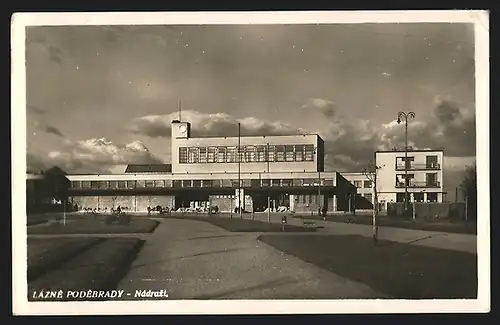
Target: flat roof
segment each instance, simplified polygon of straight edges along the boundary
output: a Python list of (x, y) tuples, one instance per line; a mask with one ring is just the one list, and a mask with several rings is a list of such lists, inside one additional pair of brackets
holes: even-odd
[[(444, 152), (444, 150), (442, 149), (408, 149), (407, 152)], [(378, 150), (374, 152), (377, 153), (387, 153), (400, 152), (404, 153), (406, 151), (403, 149), (398, 149), (396, 150)]]
[[(299, 134), (291, 134), (269, 135), (241, 135), (240, 138), (262, 138), (281, 137), (289, 137), (310, 136), (315, 136), (322, 140), (323, 140), (319, 134), (311, 133), (303, 133)], [(202, 136), (190, 137), (187, 139), (226, 139), (230, 138), (233, 139), (237, 139), (238, 138), (237, 134), (236, 136)]]
[(131, 173), (171, 173), (172, 171), (172, 165), (170, 164), (130, 164), (126, 166), (125, 172), (126, 174)]

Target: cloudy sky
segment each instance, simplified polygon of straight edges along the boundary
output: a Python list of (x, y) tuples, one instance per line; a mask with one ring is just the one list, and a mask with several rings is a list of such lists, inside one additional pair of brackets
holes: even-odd
[[(414, 111), (417, 117), (409, 123), (409, 141), (416, 148), (443, 148), (449, 171), (460, 171), (475, 158), (474, 42), (472, 25), (463, 24), (386, 24), (274, 25), (96, 26), (64, 26), (28, 27), (26, 48), (27, 82), (27, 150), (28, 168), (36, 169), (57, 165), (69, 172), (105, 172), (111, 165), (147, 162), (170, 162), (170, 121), (177, 116), (178, 101), (182, 100), (182, 118), (193, 123), (193, 133), (201, 135), (236, 135), (238, 122), (242, 123), (242, 134), (263, 134), (318, 133), (325, 139), (328, 169), (343, 171), (359, 171), (373, 156), (373, 150), (401, 147), (405, 130), (395, 122), (398, 111)], [(446, 179), (449, 188), (456, 185)]]

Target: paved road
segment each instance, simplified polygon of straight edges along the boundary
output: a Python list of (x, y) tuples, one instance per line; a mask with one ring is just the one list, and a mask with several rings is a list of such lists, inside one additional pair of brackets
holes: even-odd
[[(455, 250), (477, 254), (477, 236), (472, 234), (465, 234), (418, 230), (390, 227), (379, 227), (379, 238), (383, 240), (387, 240), (442, 249)], [(320, 227), (315, 234), (321, 235), (324, 234), (356, 234), (372, 238), (372, 225), (353, 224), (338, 222), (315, 220), (315, 226)], [(267, 213), (254, 213), (254, 219), (267, 222), (268, 218)], [(281, 223), (281, 219), (284, 214), (275, 213), (271, 215), (271, 223)], [(302, 226), (302, 219), (287, 217), (288, 224)], [(248, 219), (252, 218), (251, 214), (243, 214), (243, 218)], [(304, 235), (309, 235), (312, 233), (297, 233), (297, 236)], [(229, 217), (229, 214), (225, 215), (221, 213), (220, 217)], [(232, 218), (239, 218), (239, 215), (235, 214)], [(207, 216), (201, 214), (198, 216)]]
[(135, 290), (167, 290), (170, 299), (329, 299), (352, 298), (382, 298), (386, 296), (373, 290), (365, 285), (348, 280), (281, 252), (256, 240), (257, 233), (232, 233), (204, 222), (189, 220), (165, 219), (159, 227), (150, 235), (130, 270), (117, 287), (133, 294), (127, 298), (133, 298)]
[[(418, 230), (389, 227), (379, 227), (379, 237), (380, 239), (425, 246), (436, 248), (462, 251), (477, 254), (477, 235)], [(339, 222), (316, 220), (316, 226), (321, 227), (315, 234), (356, 234), (368, 237), (372, 237), (372, 226), (368, 225), (350, 224)], [(282, 213), (271, 213), (271, 222), (276, 223), (281, 223)], [(254, 219), (267, 222), (268, 217), (266, 213), (254, 213)], [(292, 218), (288, 217), (288, 224), (295, 225), (302, 225), (302, 221), (298, 218)], [(248, 219), (252, 218), (252, 214), (243, 214), (243, 218)], [(220, 214), (221, 217), (229, 217), (229, 214)], [(234, 214), (232, 218), (239, 218), (239, 214)], [(45, 226), (45, 224), (40, 225), (34, 225), (29, 227)], [(202, 214), (196, 215), (201, 217), (209, 215)], [(302, 233), (302, 235), (309, 235), (312, 233)]]

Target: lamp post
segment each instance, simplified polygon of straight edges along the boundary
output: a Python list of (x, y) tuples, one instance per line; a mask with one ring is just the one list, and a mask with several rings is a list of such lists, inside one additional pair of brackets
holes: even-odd
[[(321, 199), (321, 172), (318, 168), (318, 188), (317, 197), (316, 202), (317, 200), (318, 214), (318, 218), (321, 217), (323, 209), (324, 202)], [(316, 157), (316, 161), (318, 161), (319, 157), (319, 151), (318, 147), (314, 147), (314, 154)], [(323, 220), (326, 220), (326, 216), (327, 215), (323, 216)]]
[(397, 123), (400, 124), (404, 119), (405, 127), (405, 161), (404, 165), (405, 179), (405, 195), (404, 199), (405, 207), (405, 214), (408, 210), (408, 180), (407, 176), (408, 168), (408, 156), (407, 158), (408, 152), (408, 119), (411, 118), (415, 118), (415, 113), (410, 111), (411, 112), (404, 112), (400, 111), (402, 112), (398, 112), (398, 116)]
[(376, 189), (377, 181), (377, 170), (382, 167), (370, 163), (368, 167), (363, 170), (363, 173), (366, 177), (371, 183), (373, 192), (373, 203), (372, 226), (372, 233), (374, 246), (377, 246), (378, 238), (378, 227), (377, 222), (378, 204), (377, 187)]
[(269, 173), (270, 171), (270, 167), (269, 148), (269, 143), (267, 143), (266, 146), (266, 152), (267, 172), (268, 183), (267, 194), (267, 211), (268, 223), (271, 223), (271, 219), (270, 202), (270, 196), (269, 189), (271, 185), (270, 183), (271, 181)]
[(237, 151), (238, 159), (238, 210), (240, 218), (241, 220), (242, 216), (242, 212), (241, 191), (241, 149), (240, 151), (241, 145), (241, 123), (238, 123), (238, 147)]

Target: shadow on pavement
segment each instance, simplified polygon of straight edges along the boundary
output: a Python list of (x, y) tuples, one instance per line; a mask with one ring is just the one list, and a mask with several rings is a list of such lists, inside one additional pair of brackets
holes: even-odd
[(440, 234), (435, 234), (419, 238), (406, 242), (396, 242), (394, 241), (386, 242), (382, 244), (378, 244), (378, 246), (382, 247), (385, 246), (389, 246), (397, 243), (400, 244), (405, 244), (409, 245), (414, 243), (435, 237), (440, 236), (446, 236), (449, 234), (445, 233), (438, 233)]
[(165, 263), (173, 261), (186, 259), (189, 258), (202, 256), (216, 254), (221, 254), (234, 252), (244, 250), (248, 248), (233, 248), (235, 249), (230, 249), (220, 250), (205, 252), (189, 255), (170, 258), (162, 260), (153, 261), (147, 263), (135, 264), (130, 267), (130, 269), (135, 269), (143, 267), (152, 266), (150, 265)]
[(243, 235), (215, 235), (213, 236), (205, 236), (189, 238), (188, 240), (208, 239), (222, 238), (229, 237), (240, 237)]
[(262, 283), (256, 285), (244, 287), (236, 288), (218, 293), (201, 295), (193, 299), (219, 299), (225, 296), (245, 292), (250, 292), (254, 290), (271, 289), (281, 286), (294, 283), (298, 281), (290, 279), (283, 278), (279, 279)]

